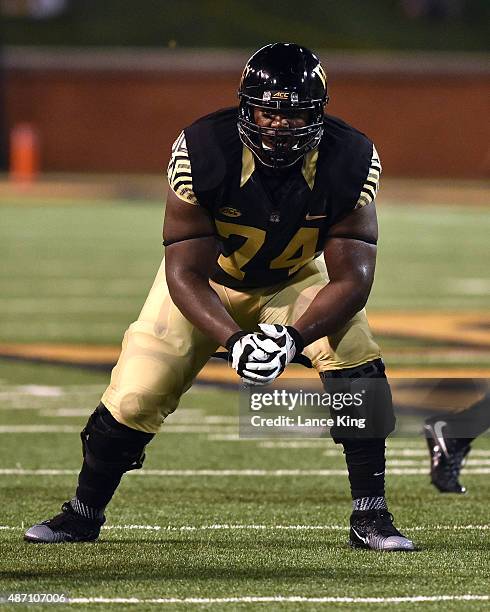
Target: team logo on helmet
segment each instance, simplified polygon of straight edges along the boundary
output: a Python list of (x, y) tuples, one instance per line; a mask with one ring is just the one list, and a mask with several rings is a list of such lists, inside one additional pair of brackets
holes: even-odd
[(272, 98), (275, 99), (284, 100), (288, 100), (290, 97), (290, 92), (282, 91), (277, 91), (272, 94)]

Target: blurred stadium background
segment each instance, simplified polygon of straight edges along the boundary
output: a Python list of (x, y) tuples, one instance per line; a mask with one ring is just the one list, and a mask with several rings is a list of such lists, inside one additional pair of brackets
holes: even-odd
[[(165, 169), (172, 141), (186, 124), (218, 107), (234, 105), (241, 68), (253, 50), (276, 39), (299, 42), (317, 51), (328, 71), (331, 100), (328, 109), (368, 134), (376, 143), (385, 169), (378, 203), (381, 233), (377, 276), (369, 308), (370, 320), (383, 348), (391, 376), (489, 378), (490, 368), (489, 185), (490, 3), (486, 0), (312, 0), (308, 2), (239, 0), (0, 0), (0, 251), (0, 486), (7, 501), (0, 518), (8, 548), (0, 591), (33, 587), (68, 590), (81, 596), (114, 595), (119, 580), (122, 595), (161, 596), (160, 576), (168, 575), (164, 595), (276, 594), (377, 596), (479, 593), (487, 567), (478, 536), (468, 525), (488, 529), (488, 492), (480, 487), (487, 480), (490, 446), (483, 440), (465, 476), (475, 494), (469, 504), (456, 499), (435, 518), (443, 527), (434, 530), (430, 512), (438, 498), (428, 489), (423, 441), (391, 448), (393, 504), (428, 545), (407, 574), (402, 561), (369, 560), (384, 582), (358, 572), (354, 585), (341, 531), (333, 527), (346, 517), (345, 476), (332, 481), (327, 511), (314, 494), (325, 486), (323, 474), (282, 480), (217, 479), (191, 470), (231, 468), (309, 468), (313, 465), (343, 470), (342, 458), (312, 441), (302, 446), (257, 443), (251, 460), (252, 443), (236, 441), (236, 396), (232, 390), (198, 387), (165, 426), (170, 435), (156, 444), (145, 467), (176, 471), (129, 481), (124, 496), (115, 498), (114, 548), (100, 554), (80, 552), (78, 569), (67, 559), (21, 548), (21, 524), (50, 515), (62, 496), (71, 493), (79, 461), (76, 434), (97, 402), (127, 325), (137, 316), (162, 256), (161, 227), (166, 189)], [(210, 537), (205, 530), (184, 539), (179, 531), (167, 538), (191, 559), (189, 567), (154, 539), (151, 531), (123, 530), (140, 521), (181, 526), (211, 523), (255, 523), (259, 514), (265, 523), (329, 523), (322, 533), (335, 560), (332, 581), (324, 581), (324, 547), (306, 533), (288, 534), (283, 549), (276, 535), (243, 530)], [(458, 544), (446, 552), (446, 569), (457, 573), (451, 589), (435, 569), (428, 580), (428, 568), (439, 568), (442, 535), (459, 525)], [(200, 380), (208, 383), (230, 382), (230, 372), (211, 362)], [(147, 562), (128, 561), (124, 569), (112, 569), (122, 556), (132, 559), (134, 545)], [(110, 565), (105, 582), (86, 577)], [(448, 397), (463, 405), (468, 398), (449, 392)], [(255, 566), (261, 550), (272, 556)], [(280, 549), (284, 566), (273, 560)]]

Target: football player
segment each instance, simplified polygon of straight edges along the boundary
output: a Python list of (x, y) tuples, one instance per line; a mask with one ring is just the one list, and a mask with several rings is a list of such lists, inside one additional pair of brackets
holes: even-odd
[[(327, 76), (318, 58), (304, 47), (288, 43), (274, 43), (259, 49), (245, 65), (239, 88), (239, 107), (221, 110), (204, 117), (183, 130), (174, 143), (168, 171), (169, 190), (164, 225), (165, 257), (139, 318), (126, 331), (120, 357), (101, 401), (82, 432), (83, 462), (74, 498), (63, 505), (61, 515), (30, 528), (24, 536), (30, 542), (68, 542), (96, 540), (105, 519), (104, 511), (125, 472), (142, 467), (146, 447), (210, 357), (220, 345), (228, 349), (233, 367), (248, 384), (266, 384), (277, 378), (296, 354), (308, 356), (327, 388), (340, 379), (348, 386), (358, 379), (374, 378), (384, 402), (390, 403), (391, 396), (379, 348), (370, 331), (364, 309), (374, 277), (377, 236), (375, 200), (382, 166), (374, 145), (365, 135), (338, 118), (324, 114), (327, 101)], [(385, 438), (395, 426), (391, 403), (383, 436), (362, 439), (335, 434), (334, 441), (343, 444), (353, 501), (350, 537), (351, 546), (380, 550), (414, 550), (413, 543), (395, 528), (385, 500)], [(327, 268), (315, 260), (322, 255)]]
[(425, 420), (424, 431), (429, 449), (431, 482), (440, 492), (462, 494), (466, 493), (465, 487), (460, 484), (459, 479), (460, 472), (471, 449), (471, 444), (476, 437), (484, 433), (490, 426), (490, 393), (486, 393), (484, 397), (463, 411), (434, 416)]

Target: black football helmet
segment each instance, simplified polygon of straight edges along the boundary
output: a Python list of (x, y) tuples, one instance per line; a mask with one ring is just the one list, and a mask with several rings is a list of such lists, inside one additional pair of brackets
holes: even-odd
[[(324, 107), (328, 101), (326, 75), (317, 57), (309, 49), (292, 43), (274, 43), (261, 48), (248, 61), (243, 72), (238, 92), (239, 103), (238, 129), (242, 143), (251, 150), (264, 165), (275, 168), (284, 168), (292, 165), (308, 152), (319, 144), (323, 131), (323, 121)], [(280, 110), (286, 115), (293, 115), (297, 111), (307, 111), (308, 118), (305, 126), (296, 128), (281, 128), (263, 127), (256, 124), (254, 118), (254, 108)]]

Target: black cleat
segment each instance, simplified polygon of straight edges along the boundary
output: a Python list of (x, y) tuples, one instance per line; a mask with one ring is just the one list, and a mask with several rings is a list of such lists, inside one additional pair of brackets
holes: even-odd
[(431, 482), (441, 493), (451, 493), (462, 494), (466, 493), (466, 489), (459, 482), (459, 475), (471, 447), (468, 441), (464, 439), (445, 437), (443, 430), (446, 422), (442, 420), (438, 420), (428, 419), (424, 426), (424, 430), (429, 450), (431, 463), (430, 470)]
[(382, 551), (414, 551), (415, 547), (412, 541), (407, 538), (396, 529), (393, 524), (393, 515), (386, 510), (369, 510), (365, 511), (353, 511), (350, 518), (350, 539), (349, 543), (352, 548), (361, 548)]
[(55, 543), (84, 542), (95, 541), (99, 536), (101, 527), (105, 521), (105, 517), (100, 520), (91, 520), (86, 518), (75, 512), (69, 502), (65, 502), (62, 507), (62, 512), (53, 518), (33, 526), (25, 533), (24, 538), (27, 542), (40, 543)]

